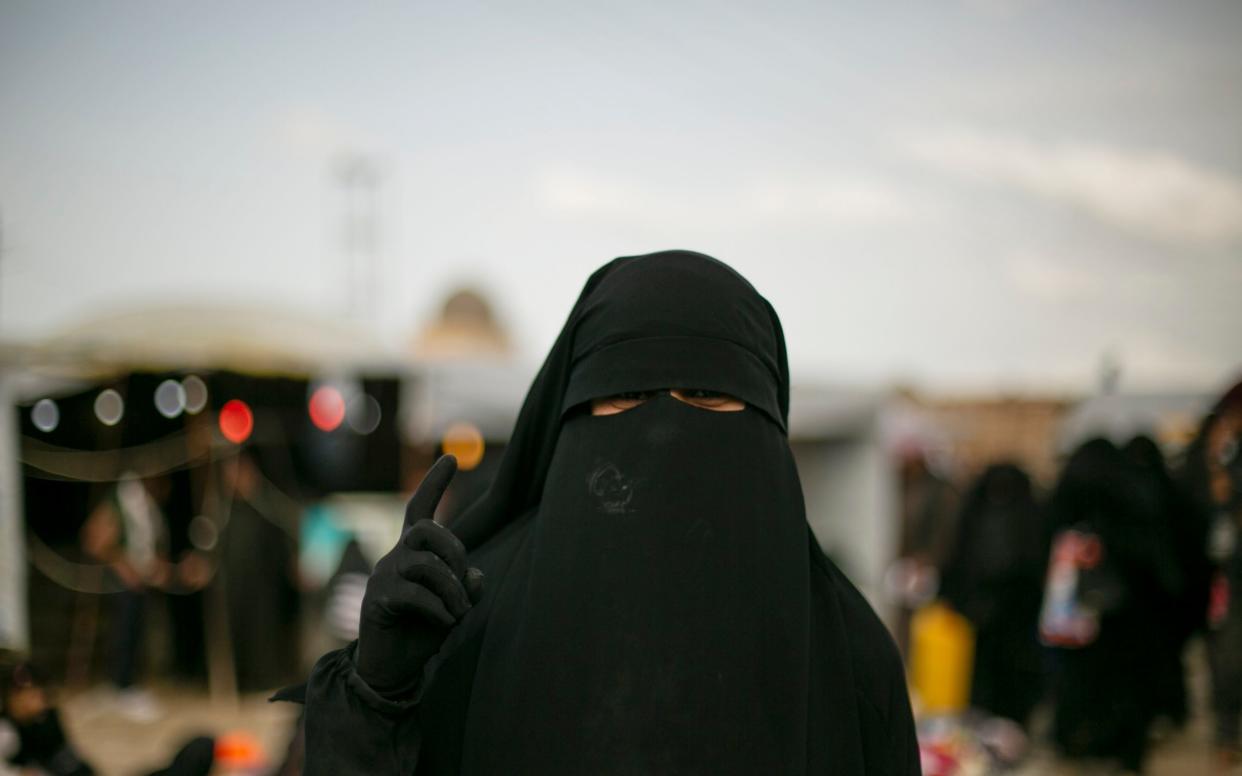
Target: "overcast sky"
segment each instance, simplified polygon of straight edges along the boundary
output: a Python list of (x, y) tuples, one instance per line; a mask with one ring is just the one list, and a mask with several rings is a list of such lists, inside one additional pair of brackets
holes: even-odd
[(855, 382), (903, 380), (938, 388), (1091, 388), (1103, 353), (1114, 352), (1130, 388), (1217, 387), (1242, 364), (1242, 2), (980, 0), (936, 3), (532, 2), (0, 2), (0, 337), (35, 338), (104, 311), (173, 300), (262, 302), (339, 314), (347, 304), (340, 236), (344, 202), (331, 171), (341, 153), (366, 154), (383, 169), (379, 190), (381, 286), (370, 315), (386, 337), (399, 338), (429, 317), (447, 290), (471, 282), (489, 293), (531, 364), (552, 341), (588, 272), (612, 257), (678, 246), (708, 252), (736, 266), (774, 303), (784, 322), (796, 377)]

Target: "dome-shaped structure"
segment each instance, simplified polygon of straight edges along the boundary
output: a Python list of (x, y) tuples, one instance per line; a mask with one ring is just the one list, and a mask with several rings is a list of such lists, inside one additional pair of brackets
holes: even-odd
[(491, 305), (481, 292), (471, 288), (460, 288), (447, 297), (438, 316), (420, 332), (414, 344), (414, 351), (417, 357), (434, 360), (445, 359), (502, 357), (510, 354), (510, 343), (506, 333), (496, 320)]

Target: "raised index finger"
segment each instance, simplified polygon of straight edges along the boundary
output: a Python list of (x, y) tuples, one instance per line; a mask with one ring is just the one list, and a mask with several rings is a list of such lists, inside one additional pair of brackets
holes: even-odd
[(435, 510), (457, 469), (457, 461), (453, 455), (445, 455), (440, 457), (426, 474), (408, 503), (402, 529), (403, 536), (419, 519), (434, 520)]

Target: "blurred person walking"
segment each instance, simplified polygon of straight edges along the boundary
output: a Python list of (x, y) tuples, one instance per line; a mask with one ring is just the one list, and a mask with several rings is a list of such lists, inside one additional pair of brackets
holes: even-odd
[(1067, 461), (1048, 504), (1053, 538), (1048, 582), (1041, 614), (1041, 636), (1055, 648), (1053, 737), (1063, 754), (1072, 758), (1102, 758), (1117, 761), (1128, 772), (1141, 772), (1147, 751), (1148, 731), (1154, 712), (1152, 680), (1162, 661), (1160, 605), (1179, 589), (1175, 560), (1157, 525), (1157, 519), (1136, 496), (1137, 486), (1132, 470), (1119, 450), (1109, 440), (1093, 439), (1080, 446)]
[(170, 483), (166, 475), (143, 477), (128, 472), (89, 515), (81, 530), (81, 544), (86, 554), (106, 563), (123, 588), (109, 595), (111, 627), (109, 650), (109, 678), (116, 691), (116, 709), (136, 721), (153, 721), (161, 712), (150, 692), (137, 686), (137, 677), (143, 655), (150, 593), (164, 586), (169, 578), (170, 568), (166, 555), (166, 524), (162, 509), (169, 496)]
[(959, 495), (949, 480), (933, 463), (933, 453), (918, 442), (908, 440), (898, 450), (900, 497), (898, 557), (886, 574), (886, 581), (897, 604), (894, 627), (896, 641), (902, 653), (908, 656), (910, 651), (911, 625), (916, 612), (926, 605), (937, 595), (948, 560), (953, 551), (957, 530), (955, 525), (959, 507)]
[(1239, 532), (1242, 528), (1242, 382), (1226, 392), (1206, 418), (1187, 455), (1187, 476), (1192, 496), (1208, 520), (1207, 549), (1211, 565), (1210, 591), (1207, 612), (1207, 643), (1212, 684), (1212, 703), (1215, 720), (1214, 740), (1221, 766), (1230, 767), (1242, 760), (1239, 729), (1242, 724), (1242, 603), (1237, 599), (1242, 588), (1242, 549), (1239, 545)]
[(221, 462), (219, 471), (229, 517), (220, 539), (220, 571), (213, 583), (225, 604), (227, 634), (237, 688), (241, 692), (269, 691), (294, 679), (299, 666), (298, 639), (299, 595), (296, 583), (296, 542), (293, 536), (295, 520), (267, 490), (266, 482), (254, 451), (248, 448)]
[[(5, 774), (5, 764), (15, 767), (18, 776), (91, 776), (97, 772), (70, 741), (62, 724), (60, 711), (52, 693), (41, 673), (29, 662), (12, 655), (0, 656), (0, 774)], [(187, 740), (166, 767), (148, 773), (147, 776), (208, 776), (214, 762), (214, 741), (209, 737), (199, 736)]]
[(9, 657), (0, 661), (0, 759), (19, 769), (19, 773), (48, 774), (52, 776), (92, 776), (95, 772), (69, 740), (61, 723), (59, 710), (39, 671), (26, 661)]
[(708, 256), (679, 251), (618, 259), (592, 275), (527, 396), (493, 486), (448, 529), (431, 519), (456, 466), (450, 456), (433, 466), (409, 504), (402, 540), (377, 566), (367, 586), (358, 642), (319, 660), (306, 687), (306, 774), (917, 774), (920, 764), (901, 662), (892, 640), (862, 597), (822, 553), (809, 529), (786, 431), (789, 381), (783, 336), (773, 309), (741, 276)]
[(1187, 722), (1189, 711), (1183, 654), (1188, 640), (1204, 626), (1211, 575), (1206, 553), (1206, 521), (1181, 484), (1172, 477), (1161, 449), (1151, 437), (1139, 434), (1126, 444), (1124, 452), (1135, 472), (1138, 487), (1137, 494), (1145, 503), (1144, 510), (1155, 517), (1158, 536), (1169, 543), (1180, 584), (1165, 600), (1152, 602), (1158, 610), (1157, 619), (1164, 625), (1154, 636), (1161, 639), (1162, 655), (1153, 690), (1156, 715), (1180, 729)]
[(1028, 475), (1012, 463), (990, 465), (969, 488), (957, 524), (957, 538), (945, 567), (941, 595), (972, 623), (976, 634), (970, 700), (972, 707), (1016, 722), (1024, 727), (1042, 692), (1042, 651), (1038, 642), (1037, 630), (1047, 554), (1047, 536)]

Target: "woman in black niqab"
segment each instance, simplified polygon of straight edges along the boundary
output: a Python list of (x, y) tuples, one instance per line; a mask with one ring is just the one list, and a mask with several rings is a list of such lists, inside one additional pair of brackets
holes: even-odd
[(942, 595), (954, 608), (970, 620), (975, 630), (975, 656), (971, 686), (971, 706), (1025, 725), (1042, 692), (1042, 654), (1036, 636), (1047, 558), (1046, 533), (1028, 474), (1012, 463), (990, 465), (972, 485), (957, 521), (957, 538), (943, 578)]
[(1054, 538), (1060, 531), (1075, 530), (1097, 537), (1102, 551), (1096, 564), (1078, 579), (1077, 599), (1098, 611), (1098, 634), (1087, 644), (1055, 651), (1053, 737), (1064, 754), (1073, 757), (1099, 757), (1118, 760), (1127, 771), (1141, 772), (1146, 755), (1148, 730), (1155, 711), (1150, 684), (1161, 665), (1159, 605), (1176, 585), (1175, 571), (1168, 566), (1168, 548), (1155, 519), (1141, 499), (1134, 472), (1120, 450), (1104, 438), (1085, 441), (1068, 460), (1049, 502), (1049, 515)]
[(1152, 680), (1156, 714), (1181, 727), (1186, 723), (1189, 712), (1185, 671), (1182, 656), (1190, 637), (1203, 625), (1210, 582), (1210, 570), (1204, 550), (1206, 527), (1195, 504), (1171, 474), (1160, 446), (1148, 435), (1137, 435), (1126, 444), (1124, 452), (1134, 471), (1138, 494), (1146, 512), (1151, 515), (1161, 546), (1160, 563), (1166, 570), (1165, 577), (1176, 580), (1177, 584), (1167, 586), (1151, 605), (1158, 608), (1159, 621), (1166, 624), (1159, 637), (1162, 648), (1162, 665)]
[[(311, 677), (308, 694), (308, 772), (387, 772), (441, 774), (907, 774), (919, 772), (917, 749), (900, 660), (889, 636), (860, 595), (822, 554), (807, 527), (799, 480), (786, 437), (789, 384), (783, 337), (775, 312), (740, 275), (708, 256), (680, 251), (617, 259), (592, 275), (527, 397), (496, 479), (488, 493), (451, 526), (486, 576), (486, 591), (429, 663), (418, 698), (402, 703), (374, 697), (352, 672), (350, 650), (324, 656)], [(679, 401), (666, 388), (730, 395), (745, 402), (742, 412), (715, 412)], [(589, 412), (591, 399), (637, 393), (646, 401), (625, 412), (603, 416)]]

